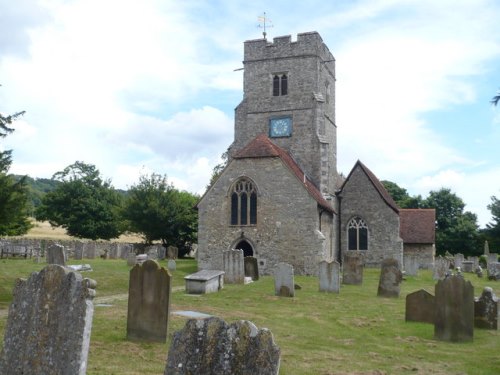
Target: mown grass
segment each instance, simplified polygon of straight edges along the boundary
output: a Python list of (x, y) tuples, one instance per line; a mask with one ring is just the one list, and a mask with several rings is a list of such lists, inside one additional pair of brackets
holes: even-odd
[[(421, 271), (418, 277), (409, 277), (403, 282), (400, 299), (377, 298), (379, 269), (365, 269), (363, 286), (342, 285), (340, 294), (319, 293), (317, 277), (296, 276), (295, 281), (302, 287), (293, 298), (281, 298), (274, 296), (273, 278), (268, 276), (248, 285), (226, 285), (222, 292), (199, 296), (185, 295), (183, 276), (196, 271), (195, 260), (179, 260), (173, 275), (174, 290), (171, 300), (171, 311), (192, 310), (219, 316), (229, 322), (242, 319), (251, 320), (260, 328), (269, 327), (282, 353), (280, 374), (500, 374), (500, 335), (497, 331), (475, 330), (473, 343), (449, 343), (433, 340), (433, 325), (404, 322), (405, 295), (422, 288), (434, 293), (434, 282), (429, 271)], [(109, 307), (96, 305), (94, 315), (87, 374), (97, 375), (122, 374), (163, 374), (168, 350), (173, 333), (184, 326), (186, 318), (171, 314), (167, 344), (130, 342), (126, 340), (127, 299), (112, 300)], [(97, 260), (83, 260), (92, 265), (94, 271), (83, 275), (97, 280), (97, 298), (127, 293), (129, 268), (123, 260)], [(41, 269), (44, 265), (24, 260), (9, 259), (0, 261), (0, 314), (11, 299), (12, 285), (16, 277), (28, 277), (31, 272)], [(500, 296), (500, 283), (477, 278), (474, 274), (465, 274), (474, 286), (476, 296), (480, 295), (485, 286), (491, 286)], [(0, 316), (0, 334), (2, 338), (6, 320), (6, 313)]]

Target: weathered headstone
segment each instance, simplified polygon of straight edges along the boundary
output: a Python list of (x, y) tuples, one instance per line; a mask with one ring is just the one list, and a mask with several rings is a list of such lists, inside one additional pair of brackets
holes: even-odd
[(175, 333), (169, 351), (164, 375), (213, 374), (244, 374), (275, 375), (279, 374), (280, 360), (280, 349), (274, 342), (272, 333), (267, 329), (259, 329), (251, 322), (242, 320), (228, 325), (224, 320), (216, 317), (211, 317), (206, 319), (189, 319), (183, 329)]
[(78, 241), (76, 241), (75, 244), (74, 259), (77, 260), (82, 260), (83, 258), (83, 254), (84, 246), (82, 242)]
[(381, 265), (381, 271), (379, 280), (378, 291), (377, 295), (381, 297), (389, 297), (398, 298), (400, 294), (400, 285), (402, 281), (402, 273), (400, 269), (399, 262), (395, 259), (384, 259)]
[(47, 256), (47, 263), (50, 264), (56, 264), (64, 266), (66, 265), (66, 256), (64, 246), (57, 244), (51, 244), (47, 249), (46, 258)]
[(449, 259), (439, 256), (435, 258), (433, 272), (433, 279), (436, 280), (443, 279), (450, 270), (450, 265), (451, 263)]
[(490, 253), (489, 255), (488, 253), (487, 260), (487, 264), (493, 263), (497, 263), (498, 261), (498, 254), (494, 253)]
[(454, 255), (454, 264), (455, 268), (462, 268), (462, 263), (464, 260), (464, 255), (460, 253), (458, 253)]
[(433, 324), (434, 323), (435, 307), (435, 297), (424, 289), (422, 289), (415, 292), (411, 293), (406, 296), (406, 301), (405, 320), (410, 321), (421, 322)]
[(178, 248), (174, 246), (168, 246), (166, 250), (166, 255), (168, 259), (174, 259), (174, 260), (178, 258)]
[(404, 266), (405, 274), (411, 276), (417, 276), (419, 267), (419, 259), (417, 256), (411, 255), (405, 255), (404, 258)]
[(129, 253), (127, 259), (127, 265), (130, 267), (132, 267), (136, 265), (137, 264), (136, 255), (135, 253)]
[(132, 340), (166, 342), (169, 315), (171, 287), (171, 275), (154, 260), (147, 260), (141, 265), (135, 265), (130, 272), (127, 325), (127, 338)]
[(294, 297), (295, 292), (294, 273), (293, 266), (284, 262), (280, 262), (277, 266), (274, 273), (275, 289), (275, 295), (285, 297)]
[(330, 262), (324, 261), (319, 262), (319, 292), (326, 292), (339, 293), (340, 289), (340, 264), (335, 261)]
[(96, 243), (93, 241), (89, 241), (91, 242), (85, 242), (84, 244), (84, 248), (83, 257), (86, 258), (91, 259), (95, 259), (96, 255)]
[(489, 262), (487, 266), (487, 271), (488, 279), (491, 280), (496, 280), (494, 281), (500, 280), (500, 262)]
[(223, 260), (225, 276), (225, 283), (232, 283), (243, 284), (245, 275), (244, 268), (244, 255), (243, 250), (237, 249), (223, 251)]
[(480, 328), (498, 330), (499, 328), (499, 323), (500, 301), (495, 295), (491, 287), (485, 287), (481, 296), (475, 299), (474, 306), (474, 323), (475, 327)]
[(157, 249), (158, 253), (158, 259), (163, 260), (166, 258), (166, 248), (164, 247), (165, 246), (159, 245)]
[(27, 280), (17, 279), (13, 294), (13, 300), (10, 306), (4, 337), (4, 346), (0, 358), (0, 374), (21, 374), (28, 375), (51, 374), (72, 374), (85, 375), (86, 369), (93, 314), (93, 304), (92, 300), (95, 294), (95, 281), (88, 279), (83, 279), (80, 274), (69, 270), (59, 265), (52, 264), (47, 266), (39, 272), (33, 272)]
[(244, 257), (244, 263), (245, 277), (249, 277), (253, 280), (255, 281), (259, 280), (259, 273), (258, 262), (257, 258), (250, 256), (246, 257)]
[(351, 254), (347, 253), (344, 255), (343, 270), (343, 278), (342, 283), (344, 284), (357, 285), (361, 285), (363, 280), (363, 259), (361, 255), (355, 253)]
[(456, 342), (473, 341), (474, 312), (474, 290), (472, 284), (461, 276), (454, 275), (438, 281), (435, 287), (435, 306), (434, 337), (439, 340)]
[(168, 270), (171, 271), (175, 271), (176, 269), (176, 261), (173, 259), (169, 259), (167, 265)]

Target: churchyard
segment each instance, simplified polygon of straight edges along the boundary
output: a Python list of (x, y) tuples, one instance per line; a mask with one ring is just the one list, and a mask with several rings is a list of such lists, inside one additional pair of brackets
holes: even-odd
[[(184, 277), (197, 271), (193, 259), (177, 260), (176, 269), (172, 271), (172, 291), (167, 339), (166, 343), (127, 341), (127, 299), (130, 267), (124, 259), (86, 259), (82, 262), (91, 265), (93, 271), (81, 274), (97, 281), (87, 374), (163, 374), (173, 333), (183, 328), (188, 318), (175, 314), (176, 311), (194, 311), (220, 317), (229, 323), (239, 320), (249, 320), (259, 328), (268, 328), (273, 334), (275, 342), (281, 350), (280, 374), (498, 374), (500, 370), (500, 333), (495, 330), (474, 329), (473, 342), (453, 343), (434, 340), (434, 325), (425, 323), (405, 322), (405, 296), (422, 288), (434, 294), (435, 281), (430, 270), (420, 270), (416, 276), (407, 276), (402, 283), (399, 298), (377, 297), (380, 269), (365, 269), (362, 285), (342, 285), (338, 294), (319, 292), (318, 277), (295, 276), (295, 281), (301, 288), (296, 290), (293, 298), (275, 296), (273, 276), (261, 276), (258, 281), (248, 284), (226, 284), (220, 292), (200, 295), (189, 295), (185, 293)], [(31, 272), (43, 269), (47, 263), (35, 263), (29, 259), (11, 259), (0, 260), (0, 345), (3, 345), (3, 337), (15, 279), (19, 277), (28, 278)], [(500, 296), (500, 283), (477, 277), (474, 273), (464, 273), (464, 277), (473, 284), (475, 297), (480, 296), (485, 286), (491, 286), (496, 295)], [(82, 261), (69, 260), (67, 264), (81, 264)], [(167, 260), (161, 260), (159, 264), (167, 269)]]

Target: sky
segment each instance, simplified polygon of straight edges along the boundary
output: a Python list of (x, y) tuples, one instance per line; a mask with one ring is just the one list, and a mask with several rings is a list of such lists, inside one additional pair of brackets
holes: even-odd
[(164, 174), (179, 189), (202, 194), (221, 155), (234, 140), (234, 110), (243, 96), (243, 41), (263, 38), (258, 16), (267, 15), (267, 40), (280, 36), (317, 31), (336, 59), (336, 106), (338, 170), (346, 176), (359, 158), (379, 179), (393, 181), (413, 195), (428, 196), (430, 191), (448, 188), (466, 203), (465, 210), (476, 213), (481, 227), (492, 220), (487, 206), (493, 196), (500, 197), (500, 109), (489, 102), (500, 88), (500, 0), (334, 0), (330, 1), (192, 0), (0, 0), (0, 111), (5, 115), (24, 110), (26, 114), (14, 124), (15, 132), (0, 141), (0, 150), (13, 149), (13, 163), (9, 172), (46, 179), (78, 160), (93, 165), (117, 188), (126, 189), (137, 184), (141, 175)]

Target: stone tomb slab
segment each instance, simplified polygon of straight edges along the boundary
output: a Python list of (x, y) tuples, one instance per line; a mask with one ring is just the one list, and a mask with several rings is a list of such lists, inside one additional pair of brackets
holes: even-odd
[(210, 293), (217, 292), (223, 288), (224, 284), (224, 271), (216, 270), (202, 270), (190, 275), (185, 277), (186, 293), (191, 294), (205, 294)]
[(405, 321), (410, 321), (427, 323), (434, 324), (435, 308), (435, 297), (430, 293), (423, 289), (422, 289), (415, 292), (408, 294), (406, 298)]

